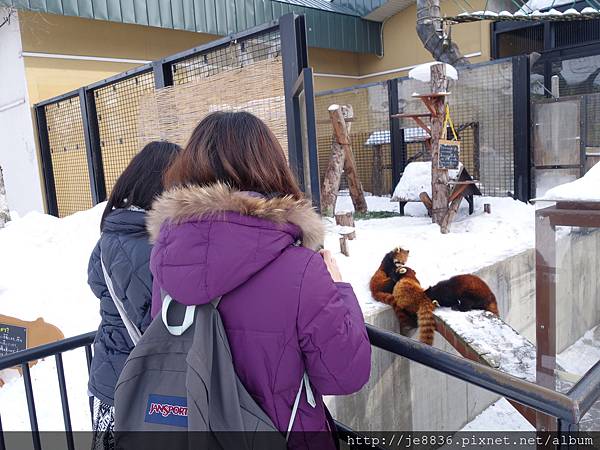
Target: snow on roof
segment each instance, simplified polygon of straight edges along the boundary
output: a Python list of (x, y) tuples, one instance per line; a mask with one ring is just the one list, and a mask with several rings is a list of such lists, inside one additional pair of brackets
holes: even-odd
[[(426, 131), (419, 127), (412, 127), (410, 128), (403, 128), (404, 134), (404, 141), (408, 143), (413, 142), (421, 142), (427, 140), (430, 136)], [(367, 140), (364, 145), (369, 146), (381, 145), (390, 143), (390, 130), (382, 130), (380, 131), (376, 131), (371, 134)]]
[(451, 79), (458, 80), (458, 72), (452, 65), (435, 61), (433, 62), (427, 63), (419, 65), (409, 71), (409, 78), (424, 82), (430, 82), (431, 74), (431, 66), (438, 64), (444, 64), (446, 68), (446, 76)]
[[(431, 162), (412, 162), (406, 166), (402, 176), (393, 193), (391, 201), (418, 201), (421, 192), (426, 192), (431, 197), (432, 193), (431, 188)], [(448, 170), (450, 179), (456, 179), (460, 169), (456, 170)]]
[(547, 191), (543, 197), (535, 200), (538, 201), (583, 201), (600, 202), (600, 163), (596, 163), (584, 176), (574, 181), (557, 186)]

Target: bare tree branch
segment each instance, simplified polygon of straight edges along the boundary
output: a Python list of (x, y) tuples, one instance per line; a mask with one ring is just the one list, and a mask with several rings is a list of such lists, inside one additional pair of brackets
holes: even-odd
[(444, 62), (454, 66), (469, 65), (469, 61), (463, 56), (458, 47), (444, 31), (440, 10), (439, 0), (417, 0), (417, 18), (416, 31), (425, 48), (430, 52), (436, 61)]

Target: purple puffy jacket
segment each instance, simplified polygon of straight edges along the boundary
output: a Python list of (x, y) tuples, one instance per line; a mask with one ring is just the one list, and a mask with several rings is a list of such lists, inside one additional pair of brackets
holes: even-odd
[[(333, 282), (321, 256), (313, 250), (323, 241), (324, 230), (321, 220), (307, 202), (285, 197), (267, 198), (234, 190), (220, 183), (206, 187), (193, 186), (171, 189), (157, 200), (148, 216), (148, 226), (154, 245), (151, 260), (151, 270), (154, 276), (152, 316), (160, 311), (160, 289), (166, 290), (175, 300), (187, 305), (204, 304), (223, 295), (219, 308), (233, 355), (235, 370), (248, 391), (281, 431), (286, 429), (303, 373), (307, 371), (318, 404), (312, 409), (303, 394), (293, 428), (293, 432), (327, 431), (329, 427), (321, 395), (349, 394), (358, 391), (367, 382), (370, 372), (370, 346), (360, 307), (350, 284)], [(294, 433), (294, 447), (323, 448), (322, 434)], [(328, 440), (326, 447), (333, 447), (333, 441)]]

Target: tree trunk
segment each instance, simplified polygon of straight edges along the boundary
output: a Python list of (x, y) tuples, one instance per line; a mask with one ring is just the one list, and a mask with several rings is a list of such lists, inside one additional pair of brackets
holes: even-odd
[(428, 50), (436, 61), (444, 62), (454, 66), (469, 65), (469, 62), (462, 54), (455, 43), (453, 43), (449, 37), (445, 36), (442, 30), (442, 25), (439, 0), (417, 0), (417, 18), (416, 31), (426, 50)]
[[(439, 156), (439, 141), (444, 131), (443, 125), (445, 110), (445, 96), (433, 97), (433, 104), (435, 112), (431, 119), (432, 178), (432, 218), (433, 222), (441, 225), (444, 218), (448, 210), (448, 170), (438, 168)], [(431, 67), (431, 93), (445, 92), (447, 88), (447, 79), (445, 73), (445, 66), (442, 64), (436, 64)]]
[(447, 212), (442, 221), (441, 226), (441, 231), (443, 235), (449, 233), (449, 227), (457, 212), (464, 196), (460, 195), (454, 199), (449, 207)]
[(329, 113), (334, 133), (335, 141), (341, 145), (344, 151), (344, 171), (348, 181), (349, 189), (353, 204), (356, 212), (363, 213), (367, 213), (367, 207), (363, 192), (356, 169), (352, 152), (350, 139), (348, 131), (341, 107), (338, 105), (331, 105), (329, 108)]
[(321, 191), (321, 215), (329, 217), (333, 217), (341, 179), (344, 163), (344, 151), (341, 145), (336, 142), (334, 137), (332, 144), (332, 152), (327, 169), (324, 176), (323, 185)]
[(382, 145), (374, 145), (373, 148), (373, 156), (372, 179), (372, 189), (373, 195), (378, 196), (383, 195), (383, 164)]
[(6, 194), (3, 176), (2, 169), (0, 166), (0, 228), (3, 228), (6, 223), (10, 220), (10, 216), (8, 206), (6, 199)]

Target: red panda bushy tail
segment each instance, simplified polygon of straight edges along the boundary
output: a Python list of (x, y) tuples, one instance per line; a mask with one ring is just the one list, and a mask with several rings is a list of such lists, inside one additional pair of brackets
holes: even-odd
[(435, 321), (433, 316), (433, 312), (436, 307), (429, 301), (423, 301), (420, 306), (417, 312), (417, 318), (419, 329), (419, 340), (424, 343), (429, 345), (433, 344), (435, 330), (436, 328)]

